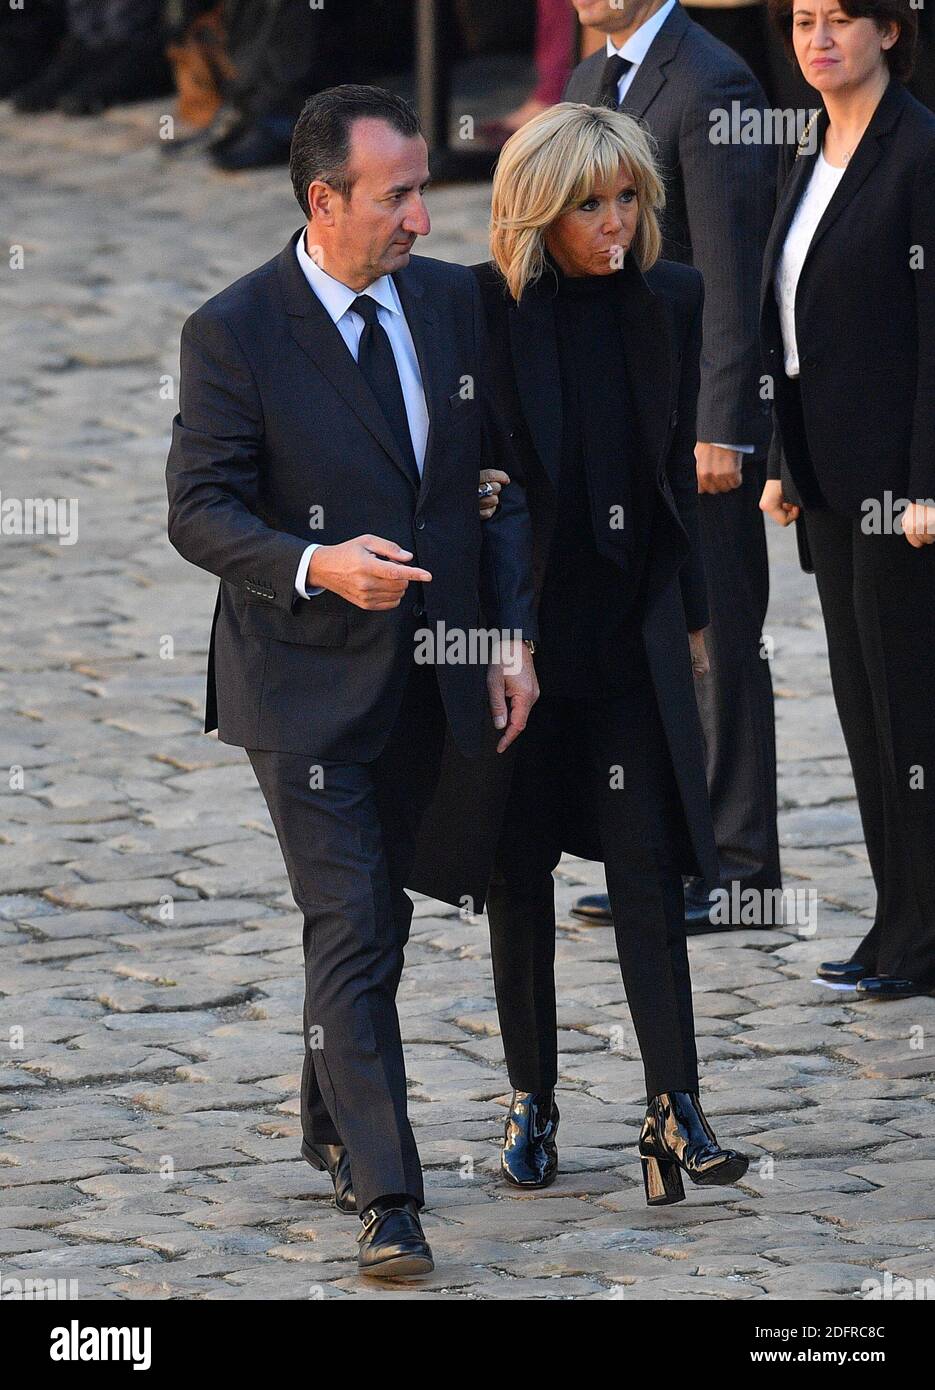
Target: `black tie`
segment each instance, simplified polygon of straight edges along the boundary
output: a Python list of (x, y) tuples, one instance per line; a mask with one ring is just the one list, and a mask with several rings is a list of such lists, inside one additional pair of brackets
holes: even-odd
[(375, 396), (398, 444), (417, 490), (421, 481), (412, 442), (404, 396), (389, 336), (377, 319), (377, 302), (366, 294), (355, 299), (350, 308), (364, 317), (365, 325), (359, 342), (358, 365)]
[(634, 63), (618, 54), (614, 54), (607, 58), (603, 71), (598, 104), (607, 106), (614, 110), (619, 109), (618, 86), (621, 77), (631, 69)]

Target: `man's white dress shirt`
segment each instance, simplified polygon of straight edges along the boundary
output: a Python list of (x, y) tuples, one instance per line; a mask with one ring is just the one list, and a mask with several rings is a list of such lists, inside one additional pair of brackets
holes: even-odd
[[(421, 375), (414, 343), (392, 278), (385, 274), (361, 292), (376, 300), (378, 321), (388, 335), (401, 383), (415, 458), (421, 476), (424, 464), (429, 422)], [(296, 242), (297, 259), (309, 285), (337, 327), (355, 362), (358, 358), (359, 345), (364, 326), (364, 318), (350, 308), (359, 293), (325, 272), (307, 252), (304, 232)], [(311, 543), (302, 554), (294, 586), (301, 597), (308, 598), (321, 593), (322, 588), (308, 589), (306, 583), (308, 564), (318, 543)]]

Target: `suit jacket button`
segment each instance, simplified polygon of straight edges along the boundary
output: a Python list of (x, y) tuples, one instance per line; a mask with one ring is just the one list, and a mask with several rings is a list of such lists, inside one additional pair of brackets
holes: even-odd
[(415, 529), (420, 531), (424, 529), (426, 524), (424, 518), (419, 517), (415, 522)]
[(421, 617), (425, 615), (425, 606), (418, 602), (413, 604), (412, 611), (414, 616)]

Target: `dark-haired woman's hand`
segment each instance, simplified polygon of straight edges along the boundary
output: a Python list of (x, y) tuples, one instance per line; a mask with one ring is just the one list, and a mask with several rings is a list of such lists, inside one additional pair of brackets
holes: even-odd
[(689, 644), (693, 676), (699, 677), (707, 674), (710, 668), (704, 638), (704, 629), (689, 632)]
[(759, 504), (759, 509), (778, 525), (785, 527), (797, 519), (800, 513), (800, 508), (796, 505), (786, 501), (781, 481), (777, 479), (769, 479), (765, 483)]
[(935, 543), (935, 506), (913, 502), (903, 512), (901, 518), (901, 526), (909, 544), (916, 548)]

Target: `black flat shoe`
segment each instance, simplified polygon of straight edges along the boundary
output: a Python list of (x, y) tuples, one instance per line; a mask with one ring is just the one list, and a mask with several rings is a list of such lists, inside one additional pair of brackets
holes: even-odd
[(819, 978), (838, 983), (856, 984), (861, 980), (873, 973), (870, 968), (858, 962), (846, 961), (822, 962), (816, 973)]
[(590, 924), (612, 925), (613, 921), (609, 898), (606, 894), (591, 894), (579, 898), (571, 909), (571, 915)]
[(12, 97), (14, 109), (22, 113), (37, 113), (52, 110), (61, 96), (74, 81), (78, 80), (94, 60), (93, 52), (75, 36), (69, 36), (64, 40), (55, 56), (46, 64), (40, 74), (16, 89)]
[(56, 105), (63, 113), (74, 116), (96, 115), (115, 105), (147, 100), (171, 93), (174, 87), (171, 69), (157, 36), (145, 35), (96, 50), (85, 71), (61, 93)]
[(731, 929), (731, 923), (713, 923), (711, 919), (712, 904), (710, 896), (693, 883), (685, 887), (684, 898), (684, 915), (686, 935), (707, 934)]
[(226, 172), (239, 172), (287, 164), (290, 156), (290, 140), (281, 138), (259, 125), (249, 125), (233, 140), (212, 151), (210, 157), (216, 167)]
[(865, 976), (857, 983), (856, 995), (859, 998), (881, 1000), (893, 1000), (933, 993), (930, 989), (911, 980), (883, 975)]
[(350, 1166), (347, 1151), (343, 1145), (309, 1145), (303, 1140), (301, 1146), (301, 1154), (317, 1171), (329, 1171), (334, 1187), (334, 1200), (336, 1208), (345, 1213), (356, 1213), (357, 1209), (356, 1198), (353, 1190)]
[(649, 1205), (673, 1204), (685, 1197), (681, 1174), (683, 1170), (696, 1185), (727, 1185), (738, 1181), (748, 1169), (749, 1157), (736, 1151), (721, 1148), (703, 1112), (698, 1095), (688, 1092), (669, 1092), (655, 1096), (649, 1104), (639, 1140), (639, 1147), (646, 1199)]
[(514, 1186), (526, 1188), (544, 1188), (554, 1182), (558, 1169), (558, 1154), (555, 1140), (560, 1118), (552, 1091), (535, 1094), (514, 1090), (506, 1122), (503, 1146), (501, 1152), (501, 1169), (506, 1180)]
[(357, 1238), (359, 1243), (358, 1266), (360, 1272), (371, 1276), (392, 1278), (417, 1276), (429, 1273), (435, 1268), (430, 1248), (425, 1239), (414, 1201), (403, 1205), (386, 1205), (380, 1200), (365, 1212), (361, 1219), (362, 1228)]

